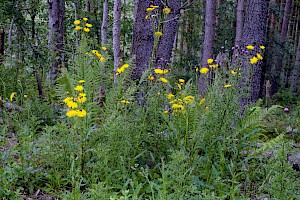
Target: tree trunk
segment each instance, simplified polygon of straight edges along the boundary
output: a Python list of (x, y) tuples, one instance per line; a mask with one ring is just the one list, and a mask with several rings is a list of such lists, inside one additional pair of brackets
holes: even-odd
[(246, 7), (246, 17), (244, 25), (243, 34), (243, 46), (252, 45), (256, 48), (248, 53), (251, 55), (245, 55), (245, 63), (242, 67), (242, 77), (240, 83), (240, 91), (246, 90), (250, 86), (250, 96), (246, 93), (242, 94), (242, 98), (240, 98), (240, 102), (244, 109), (249, 102), (249, 101), (254, 102), (259, 98), (260, 87), (261, 83), (261, 79), (262, 61), (250, 66), (249, 59), (256, 55), (259, 50), (259, 46), (264, 44), (266, 33), (267, 15), (268, 5), (266, 0), (248, 0)]
[(121, 29), (120, 31), (121, 23), (121, 0), (114, 0), (114, 6), (113, 19), (114, 17), (113, 24), (113, 44), (114, 62), (114, 73), (119, 68), (121, 56), (120, 41)]
[[(207, 59), (213, 57), (214, 43), (215, 34), (216, 16), (216, 0), (206, 0), (205, 13), (205, 29), (203, 46), (202, 63), (201, 61), (202, 67), (203, 67), (207, 66)], [(200, 94), (204, 96), (206, 89), (207, 91), (207, 75), (205, 74), (200, 74)]]
[(0, 65), (3, 61), (4, 53), (4, 45), (5, 37), (5, 33), (3, 29), (0, 29)]
[(12, 41), (12, 33), (13, 29), (12, 31), (14, 22), (14, 17), (13, 17), (11, 22), (10, 25), (8, 34), (7, 45), (6, 54), (8, 54), (10, 50)]
[[(280, 40), (281, 52), (284, 52), (284, 45), (286, 40), (290, 18), (292, 6), (292, 0), (287, 0), (285, 6), (284, 13), (280, 35)], [(273, 71), (273, 76), (272, 74), (273, 79), (271, 84), (272, 84), (271, 94), (274, 95), (278, 90), (280, 86), (281, 77), (282, 65), (284, 54), (282, 53), (281, 55), (277, 55), (275, 63), (275, 67)]]
[(300, 35), (299, 35), (297, 51), (295, 63), (295, 65), (292, 73), (291, 80), (290, 92), (293, 93), (297, 92), (298, 89), (298, 95), (300, 92), (300, 80), (299, 82), (300, 76)]
[(168, 6), (171, 10), (171, 11), (168, 15), (163, 27), (163, 34), (160, 38), (157, 49), (155, 57), (155, 62), (154, 64), (155, 68), (167, 68), (168, 65), (172, 54), (172, 51), (174, 44), (176, 33), (178, 29), (178, 22), (180, 14), (180, 10), (179, 9), (181, 5), (181, 2), (177, 0), (172, 0), (168, 1)]
[(86, 12), (91, 12), (91, 4), (90, 0), (86, 0), (85, 4), (85, 8)]
[(243, 31), (243, 26), (244, 10), (244, 0), (238, 0), (237, 8), (236, 21), (236, 30), (235, 45), (240, 45), (242, 41)]
[(282, 28), (283, 16), (284, 11), (285, 7), (285, 0), (281, 0), (280, 5), (279, 21), (278, 26), (278, 31), (280, 35), (280, 33)]
[(63, 64), (63, 54), (62, 50), (64, 41), (64, 20), (65, 4), (64, 0), (48, 0), (49, 10), (49, 41), (49, 46), (54, 55), (54, 59), (52, 62), (52, 68), (50, 74), (50, 78), (54, 80), (59, 72), (60, 69)]
[(107, 36), (108, 20), (108, 1), (106, 0), (104, 0), (103, 5), (103, 17), (101, 31), (101, 42), (103, 46), (107, 44)]

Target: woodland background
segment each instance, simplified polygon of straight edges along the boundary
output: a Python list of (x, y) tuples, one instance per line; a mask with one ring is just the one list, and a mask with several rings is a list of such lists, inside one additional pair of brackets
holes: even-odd
[(181, 0), (42, 0), (0, 1), (0, 158), (0, 199), (264, 199), (299, 199), (299, 195), (300, 83), (300, 0)]

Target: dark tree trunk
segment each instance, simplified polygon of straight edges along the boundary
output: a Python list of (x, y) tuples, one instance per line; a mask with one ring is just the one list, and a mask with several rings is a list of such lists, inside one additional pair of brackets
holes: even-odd
[[(205, 13), (205, 29), (203, 47), (202, 61), (201, 63), (203, 67), (207, 66), (207, 59), (208, 59), (213, 57), (214, 43), (215, 34), (216, 18), (216, 0), (206, 0)], [(200, 95), (204, 95), (207, 88), (207, 75), (205, 74), (200, 74)]]
[[(280, 52), (284, 52), (284, 45), (286, 40), (288, 29), (290, 18), (292, 6), (292, 0), (287, 0), (285, 5), (284, 14), (282, 22), (282, 26), (280, 34), (280, 47), (282, 48)], [(280, 80), (282, 69), (282, 63), (284, 55), (283, 53), (281, 55), (277, 55), (275, 63), (275, 67), (273, 71), (272, 77), (272, 86), (271, 93), (272, 95), (276, 93), (278, 90), (280, 86), (280, 84), (281, 78)]]
[(133, 27), (133, 34), (132, 41), (131, 56), (133, 60), (134, 69), (132, 72), (132, 79), (137, 80), (141, 77), (143, 72), (149, 67), (150, 61), (152, 54), (154, 40), (151, 22), (150, 19), (146, 19), (145, 17), (147, 13), (146, 10), (150, 5), (150, 1), (139, 0), (135, 0), (135, 19)]
[(280, 5), (280, 11), (279, 18), (278, 29), (279, 34), (280, 33), (282, 28), (283, 16), (285, 5), (285, 0), (281, 0)]
[(63, 64), (63, 52), (62, 52), (64, 41), (64, 20), (65, 4), (64, 0), (48, 0), (49, 10), (49, 41), (49, 46), (54, 55), (54, 59), (52, 63), (51, 76), (50, 74), (51, 79), (56, 79), (56, 75), (58, 74), (60, 69)]
[(249, 52), (250, 55), (245, 55), (245, 63), (242, 67), (242, 72), (243, 72), (240, 84), (241, 91), (246, 90), (250, 86), (250, 97), (247, 93), (242, 94), (242, 98), (239, 100), (243, 108), (249, 103), (249, 101), (254, 102), (259, 98), (259, 96), (261, 81), (262, 61), (250, 66), (249, 59), (256, 55), (257, 51), (259, 50), (259, 46), (264, 44), (266, 33), (267, 15), (268, 5), (266, 0), (248, 0), (246, 7), (246, 17), (244, 25), (243, 34), (243, 46), (251, 45), (256, 46), (254, 50)]
[(300, 77), (300, 35), (299, 35), (297, 51), (295, 63), (295, 65), (292, 73), (291, 80), (290, 92), (293, 93), (297, 92), (298, 89), (298, 94), (300, 94), (300, 79), (299, 81)]
[(0, 29), (0, 65), (3, 61), (4, 51), (4, 47), (5, 33), (3, 29)]
[(167, 17), (166, 22), (164, 22), (163, 30), (163, 34), (160, 39), (158, 45), (158, 46), (155, 57), (155, 62), (154, 64), (155, 68), (166, 68), (169, 63), (172, 53), (172, 51), (174, 44), (176, 33), (178, 29), (178, 22), (180, 14), (180, 10), (179, 9), (181, 5), (181, 1), (177, 0), (169, 0), (168, 2), (168, 6), (171, 10)]
[(237, 8), (236, 21), (236, 30), (235, 45), (240, 45), (242, 41), (243, 31), (243, 27), (244, 11), (244, 0), (238, 0)]

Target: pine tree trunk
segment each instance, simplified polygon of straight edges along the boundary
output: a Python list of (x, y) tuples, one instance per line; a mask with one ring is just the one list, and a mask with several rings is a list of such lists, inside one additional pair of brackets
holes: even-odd
[(54, 55), (54, 59), (52, 63), (52, 67), (50, 75), (50, 79), (55, 80), (56, 78), (57, 73), (58, 75), (60, 69), (63, 64), (63, 54), (62, 50), (64, 42), (64, 20), (65, 4), (64, 0), (48, 0), (49, 10), (49, 41), (49, 46)]
[(108, 20), (108, 1), (106, 0), (104, 0), (103, 5), (103, 17), (101, 29), (101, 42), (103, 46), (107, 44), (107, 36)]
[(283, 17), (284, 13), (283, 15), (285, 7), (285, 0), (281, 0), (280, 4), (280, 8), (279, 21), (277, 29), (278, 28), (279, 35), (280, 34), (282, 27)]
[(242, 67), (242, 77), (240, 83), (240, 91), (246, 90), (250, 85), (250, 95), (246, 93), (242, 94), (242, 98), (239, 100), (244, 109), (249, 102), (249, 101), (254, 102), (259, 98), (259, 94), (261, 85), (261, 79), (262, 61), (250, 66), (249, 59), (256, 55), (259, 50), (259, 46), (264, 44), (266, 34), (267, 16), (268, 5), (266, 0), (248, 0), (245, 11), (246, 11), (246, 15), (243, 32), (243, 46), (251, 45), (255, 46), (255, 49), (249, 52), (249, 55), (245, 55), (245, 63)]
[(292, 73), (291, 80), (290, 92), (293, 93), (297, 92), (298, 89), (298, 94), (300, 94), (300, 79), (299, 81), (300, 77), (300, 37), (299, 35), (298, 43), (297, 52), (296, 56), (295, 65)]
[(160, 38), (157, 49), (155, 57), (155, 62), (154, 64), (155, 68), (167, 68), (168, 65), (172, 54), (172, 51), (174, 44), (176, 33), (178, 29), (178, 22), (180, 14), (180, 10), (179, 9), (181, 5), (181, 1), (175, 0), (168, 0), (168, 5), (171, 10), (167, 17), (166, 22), (164, 22), (163, 30), (163, 34)]
[[(202, 63), (201, 61), (202, 67), (206, 67), (207, 65), (207, 59), (211, 58), (213, 57), (214, 43), (215, 34), (216, 16), (216, 0), (206, 0), (205, 13), (205, 29), (203, 46)], [(208, 79), (206, 74), (200, 74), (200, 94), (204, 96), (206, 89), (207, 91), (207, 83)]]
[(118, 67), (119, 69), (120, 64), (121, 54), (120, 44), (120, 40), (121, 30), (120, 31), (121, 25), (121, 0), (114, 0), (114, 6), (113, 19), (114, 17), (113, 26), (113, 44), (114, 62), (114, 71), (115, 73)]
[[(280, 46), (283, 48), (286, 40), (288, 29), (290, 18), (292, 6), (292, 0), (287, 0), (285, 5), (284, 14), (282, 22), (282, 26), (280, 34)], [(272, 74), (273, 79), (271, 84), (272, 84), (271, 94), (274, 95), (278, 90), (280, 86), (281, 79), (282, 65), (284, 54), (280, 54), (282, 55), (277, 55), (275, 63), (275, 67), (273, 71), (273, 76)], [(280, 52), (284, 52), (284, 49), (280, 49), (283, 50)]]
[(242, 41), (243, 31), (243, 27), (244, 11), (244, 0), (238, 0), (237, 8), (236, 21), (236, 30), (235, 45), (240, 45)]

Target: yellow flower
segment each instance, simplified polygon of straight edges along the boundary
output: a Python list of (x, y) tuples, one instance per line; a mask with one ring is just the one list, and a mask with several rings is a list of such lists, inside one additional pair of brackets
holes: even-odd
[(100, 61), (104, 61), (106, 59), (104, 57), (100, 57), (99, 59)]
[(86, 110), (82, 109), (78, 109), (77, 112), (77, 116), (80, 117), (85, 117), (87, 114)]
[(179, 83), (184, 83), (186, 81), (183, 79), (179, 79)]
[(168, 110), (164, 110), (163, 112), (164, 114), (168, 114), (169, 113)]
[(181, 84), (178, 83), (177, 85), (180, 90), (182, 89), (182, 88)]
[(77, 82), (81, 83), (85, 83), (85, 80), (80, 80)]
[(212, 64), (214, 60), (212, 58), (208, 58), (210, 59), (207, 59), (207, 63), (210, 64)]
[(173, 104), (172, 107), (172, 109), (179, 109), (184, 110), (184, 106), (180, 104)]
[(86, 97), (86, 94), (84, 93), (79, 93), (79, 96), (82, 97)]
[(204, 74), (208, 73), (209, 69), (205, 67), (200, 69), (200, 73)]
[(151, 73), (148, 77), (149, 80), (152, 81), (154, 80), (154, 77)]
[(163, 75), (168, 73), (170, 71), (168, 69), (164, 69), (164, 70), (157, 68), (158, 69), (154, 69), (154, 72), (157, 74)]
[(123, 64), (119, 69), (118, 67), (116, 74), (117, 76), (125, 71), (125, 68), (126, 70), (129, 66), (129, 64)]
[(10, 101), (13, 101), (13, 99), (16, 95), (16, 92), (12, 92), (14, 93), (11, 93), (10, 97)]
[(85, 17), (85, 18), (82, 19), (85, 21), (87, 21), (89, 19)]
[(79, 105), (75, 102), (73, 101), (69, 101), (66, 103), (69, 108), (77, 108), (78, 106)]
[(73, 98), (71, 97), (67, 97), (62, 101), (67, 104), (69, 101), (73, 101)]
[(92, 24), (86, 23), (86, 27), (91, 28), (92, 26)]
[(88, 33), (89, 31), (90, 33), (90, 29), (88, 28), (84, 28), (83, 30)]
[(213, 69), (217, 68), (219, 65), (217, 64), (210, 64), (209, 67)]
[(195, 67), (195, 71), (198, 72), (199, 70), (198, 66), (196, 69)]
[(266, 47), (262, 45), (261, 44), (260, 49), (264, 50), (265, 48)]
[(224, 85), (224, 88), (228, 88), (232, 86), (231, 84), (228, 84)]
[(162, 76), (159, 80), (163, 82), (163, 83), (167, 83), (169, 81), (165, 78), (163, 77)]
[(97, 54), (99, 52), (96, 50), (92, 50), (92, 53)]
[(146, 14), (145, 19), (148, 19), (149, 17), (149, 15), (147, 15)]
[(183, 98), (183, 100), (185, 103), (189, 103), (193, 101), (194, 99), (194, 97), (192, 96), (187, 96)]
[(205, 101), (207, 99), (203, 98), (200, 100), (200, 105), (202, 105)]
[(231, 70), (231, 74), (234, 75), (235, 75), (237, 74), (238, 73), (233, 70)]
[(74, 90), (79, 91), (83, 91), (84, 89), (84, 87), (80, 85), (79, 85), (75, 87)]
[(121, 100), (120, 102), (124, 104), (129, 104), (131, 103), (127, 100)]
[(255, 48), (253, 47), (255, 46), (249, 45), (245, 47), (249, 50), (253, 50)]
[(73, 117), (77, 115), (77, 111), (75, 110), (69, 110), (66, 114), (67, 117)]
[(121, 68), (127, 69), (129, 66), (129, 64), (123, 64)]
[(75, 29), (77, 31), (81, 30), (81, 27), (80, 26), (76, 26)]
[(159, 37), (163, 35), (163, 33), (159, 31), (158, 31), (154, 33), (154, 35)]
[(167, 7), (166, 6), (163, 10), (163, 13), (167, 15), (171, 12), (171, 9)]
[(258, 58), (254, 56), (254, 57), (251, 58), (250, 61), (251, 64), (256, 64), (258, 62)]
[(159, 6), (150, 5), (150, 7), (155, 9), (159, 8)]
[(256, 56), (259, 60), (262, 60), (263, 58), (261, 54), (257, 53)]
[(27, 98), (28, 97), (25, 93), (24, 96), (24, 98)]
[(104, 46), (102, 46), (102, 50), (105, 51), (108, 49)]
[(77, 102), (82, 103), (83, 103), (88, 99), (84, 96), (79, 96), (77, 100)]
[(170, 99), (174, 98), (175, 97), (172, 93), (168, 93), (170, 94), (167, 94), (167, 98)]
[(75, 20), (74, 23), (75, 25), (79, 25), (80, 24), (80, 20)]
[(150, 8), (150, 7), (145, 10), (148, 12), (150, 12), (156, 9), (157, 8), (152, 8), (154, 7)]
[(205, 108), (206, 112), (209, 108), (207, 105)]

